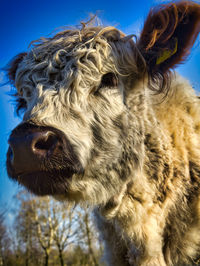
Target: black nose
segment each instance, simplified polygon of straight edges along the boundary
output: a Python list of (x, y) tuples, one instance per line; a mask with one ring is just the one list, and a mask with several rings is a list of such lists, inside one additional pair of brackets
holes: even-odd
[(11, 134), (8, 142), (10, 146), (8, 150), (8, 158), (9, 163), (15, 171), (17, 173), (27, 172), (32, 171), (37, 171), (41, 170), (41, 165), (43, 160), (55, 154), (57, 150), (61, 148), (62, 144), (60, 143), (62, 142), (59, 136), (54, 132), (50, 130), (42, 130), (35, 128), (33, 129), (25, 130), (25, 132), (22, 130), (17, 130)]

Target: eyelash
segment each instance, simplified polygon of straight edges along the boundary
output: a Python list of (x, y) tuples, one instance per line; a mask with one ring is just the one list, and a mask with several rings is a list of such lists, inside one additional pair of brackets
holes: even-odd
[(19, 115), (24, 112), (26, 111), (27, 107), (27, 101), (31, 96), (31, 91), (28, 87), (24, 87), (19, 89), (18, 90), (14, 95), (16, 99), (16, 111), (17, 115)]
[(19, 90), (19, 95), (23, 97), (28, 99), (29, 98), (31, 97), (31, 91), (29, 87), (24, 87), (20, 89)]
[(15, 98), (16, 96), (16, 112), (18, 116), (22, 113), (27, 109), (27, 103), (25, 99), (21, 97), (18, 93), (14, 94)]
[(116, 75), (114, 73), (110, 72), (108, 73), (103, 75), (101, 81), (101, 85), (100, 83), (99, 89), (105, 87), (116, 87), (118, 84), (118, 79)]

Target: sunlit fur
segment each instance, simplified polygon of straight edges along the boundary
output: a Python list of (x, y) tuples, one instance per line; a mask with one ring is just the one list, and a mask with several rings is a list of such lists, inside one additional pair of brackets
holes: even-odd
[[(200, 202), (199, 198), (200, 178), (200, 102), (194, 91), (186, 80), (176, 74), (171, 75), (171, 85), (167, 96), (165, 92), (157, 94), (149, 89), (149, 77), (147, 73), (147, 67), (141, 51), (133, 40), (124, 39), (124, 34), (112, 27), (86, 27), (79, 30), (68, 30), (60, 33), (52, 38), (42, 39), (33, 43), (31, 48), (18, 65), (15, 75), (15, 85), (18, 91), (18, 96), (26, 101), (27, 108), (25, 112), (23, 122), (30, 121), (37, 125), (54, 127), (62, 131), (73, 146), (84, 170), (83, 174), (74, 174), (71, 179), (65, 179), (66, 193), (54, 197), (77, 202), (86, 202), (95, 207), (96, 220), (106, 246), (105, 251), (105, 258), (109, 265), (117, 266), (134, 265), (150, 266), (165, 265), (192, 265), (198, 260), (200, 253)], [(116, 85), (109, 87), (101, 85), (102, 77), (111, 71), (116, 77)], [(154, 88), (159, 87), (159, 81), (155, 81)]]

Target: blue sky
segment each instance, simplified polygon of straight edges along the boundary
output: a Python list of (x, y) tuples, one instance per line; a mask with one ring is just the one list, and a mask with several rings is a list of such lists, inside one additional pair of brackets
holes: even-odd
[[(89, 13), (94, 13), (98, 12), (100, 18), (105, 25), (112, 25), (117, 27), (127, 34), (138, 34), (142, 28), (143, 22), (151, 6), (163, 2), (162, 0), (138, 0), (108, 1), (104, 0), (98, 1), (78, 1), (58, 0), (54, 1), (48, 0), (25, 0), (6, 0), (1, 1), (0, 18), (0, 68), (4, 67), (11, 58), (20, 52), (26, 51), (28, 46), (31, 41), (37, 39), (42, 36), (46, 36), (55, 29), (63, 26), (78, 25), (81, 20), (87, 20)], [(12, 98), (6, 94), (10, 89), (8, 85), (0, 88), (0, 205), (7, 205), (9, 208), (12, 204), (12, 196), (18, 190), (18, 185), (9, 180), (6, 173), (5, 162), (5, 156), (7, 148), (7, 140), (11, 130), (21, 120), (14, 115), (14, 107), (12, 103)], [(189, 79), (196, 90), (200, 90), (200, 37), (195, 45), (189, 58), (185, 64), (177, 68), (177, 71)], [(4, 73), (0, 70), (0, 82), (5, 81)]]

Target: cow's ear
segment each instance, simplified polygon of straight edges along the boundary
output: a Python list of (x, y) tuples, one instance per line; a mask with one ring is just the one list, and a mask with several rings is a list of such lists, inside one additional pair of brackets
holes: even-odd
[(142, 54), (145, 59), (149, 73), (153, 74), (157, 72), (163, 74), (169, 70), (185, 60), (189, 53), (191, 48), (195, 41), (200, 30), (200, 5), (191, 1), (181, 1), (155, 7), (151, 10), (145, 22), (140, 38), (138, 42), (138, 46)]
[(8, 77), (11, 83), (14, 83), (15, 81), (16, 72), (19, 64), (27, 54), (28, 53), (21, 53), (19, 54), (12, 59), (9, 63), (6, 69), (7, 71)]

